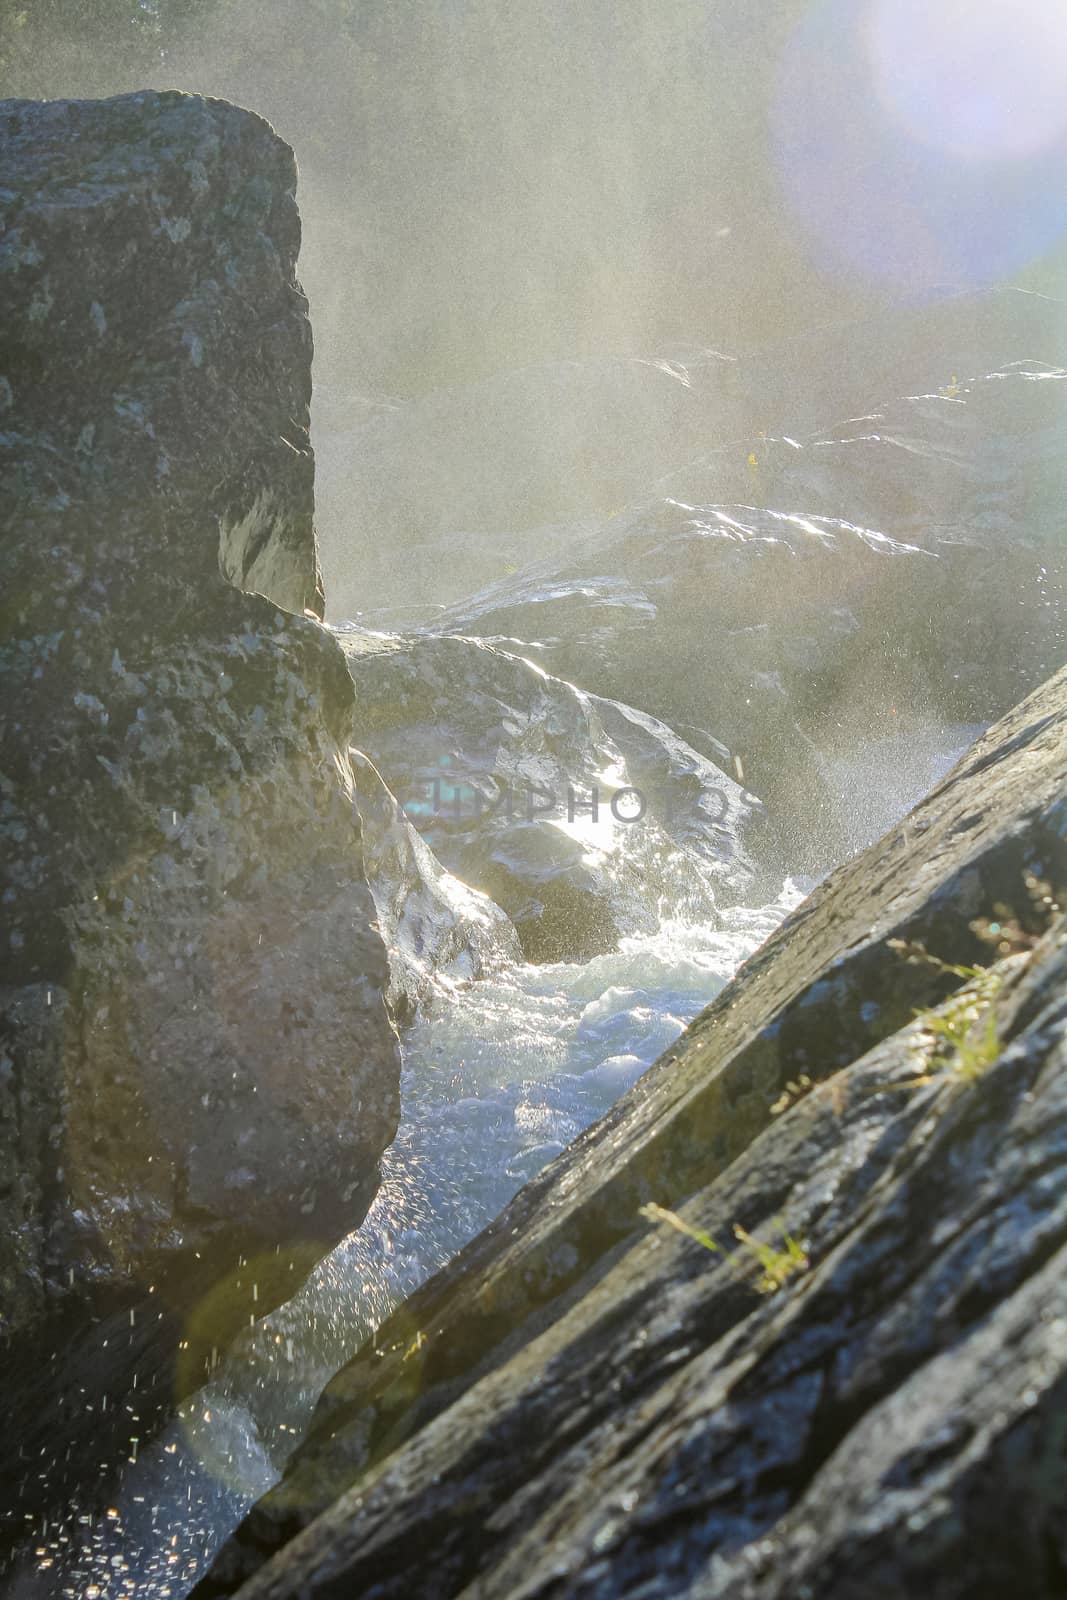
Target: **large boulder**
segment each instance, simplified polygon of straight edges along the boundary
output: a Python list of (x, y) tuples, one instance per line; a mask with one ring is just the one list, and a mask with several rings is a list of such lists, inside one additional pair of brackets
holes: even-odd
[(719, 909), (778, 887), (758, 881), (749, 850), (762, 810), (737, 783), (663, 724), (628, 706), (588, 694), (513, 653), (469, 638), (388, 635), (352, 628), (338, 631), (356, 687), (358, 737), (434, 853), (452, 873), (496, 902), (511, 917), (530, 960), (575, 960), (616, 949), (622, 936), (657, 929), (664, 910), (677, 917), (713, 923)]
[(8, 1527), (124, 1458), (178, 1395), (201, 1382), (232, 1332), (291, 1292), (300, 1271), (362, 1219), (398, 1118), (399, 1054), (385, 999), (391, 975), (366, 876), (350, 746), (354, 695), (341, 650), (306, 610), (322, 610), (313, 525), (313, 461), (307, 436), (311, 343), (306, 304), (294, 276), (299, 237), (293, 154), (262, 120), (232, 106), (170, 92), (106, 102), (0, 105), (0, 517), (3, 576), (0, 622), (0, 843), (3, 853), (4, 948), (0, 1010), (0, 1301), (5, 1379), (0, 1494)]
[[(167, 595), (166, 615), (201, 607), (213, 572), (294, 612), (323, 609), (313, 523), (314, 464), (308, 433), (312, 339), (306, 301), (294, 276), (300, 235), (294, 154), (261, 118), (223, 103), (172, 92), (135, 94), (108, 101), (4, 102), (0, 181), (4, 223), (0, 254), (5, 333), (0, 353), (0, 420), (6, 493), (19, 495), (21, 518), (5, 586), (5, 612), (53, 628), (90, 618), (101, 597), (144, 614), (154, 596)], [(41, 590), (36, 564), (49, 558), (52, 589)]]
[(340, 1595), (680, 1597), (780, 1600), (799, 1595), (1060, 1595), (1064, 1568), (1062, 1443), (1067, 1375), (1062, 1282), (1067, 1256), (1063, 1123), (1067, 1076), (1063, 886), (1067, 881), (1067, 670), (995, 726), (905, 820), (821, 885), (615, 1108), (518, 1195), (497, 1221), (395, 1313), (325, 1391), (312, 1430), (277, 1487), (250, 1514), (196, 1594), (259, 1600)]

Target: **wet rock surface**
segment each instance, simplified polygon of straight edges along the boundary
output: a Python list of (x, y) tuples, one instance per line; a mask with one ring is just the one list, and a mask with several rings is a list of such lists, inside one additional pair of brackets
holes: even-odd
[[(1062, 1527), (1064, 1397), (1067, 1384), (1064, 1273), (1065, 938), (1060, 892), (1067, 877), (1067, 673), (1061, 672), (996, 725), (901, 824), (823, 883), (616, 1107), (520, 1193), (498, 1220), (399, 1310), (325, 1390), (313, 1428), (281, 1482), (252, 1512), (196, 1593), (254, 1596), (711, 1596), (1060, 1595), (1067, 1566)], [(639, 1209), (664, 1206), (721, 1248), (711, 1250)]]
[(193, 96), (144, 93), (109, 102), (0, 105), (0, 499), (2, 535), (0, 798), (4, 921), (0, 1032), (0, 1301), (2, 1316), (5, 1533), (18, 1533), (36, 1509), (105, 1476), (151, 1433), (156, 1418), (203, 1378), (234, 1331), (292, 1292), (302, 1271), (361, 1219), (377, 1188), (378, 1158), (396, 1130), (399, 1056), (385, 997), (391, 977), (365, 872), (351, 758), (352, 688), (340, 650), (304, 609), (321, 610), (307, 429), (312, 335), (294, 269), (299, 238), (293, 152), (254, 114)]
[(663, 910), (714, 921), (717, 905), (730, 906), (758, 891), (749, 838), (757, 835), (763, 809), (738, 784), (665, 725), (631, 707), (586, 693), (512, 653), (475, 639), (384, 635), (351, 628), (338, 632), (355, 682), (358, 738), (435, 853), (458, 878), (492, 898), (514, 922), (528, 960), (576, 960), (617, 948), (620, 937), (657, 927)]
[[(330, 512), (331, 611), (370, 626), (482, 637), (591, 692), (652, 714), (733, 777), (737, 775), (766, 806), (771, 825), (761, 852), (783, 872), (821, 873), (875, 839), (896, 814), (881, 799), (889, 788), (916, 801), (945, 768), (918, 758), (920, 747), (954, 752), (1048, 677), (1064, 658), (1064, 460), (1067, 456), (1067, 350), (1055, 305), (1039, 296), (1010, 291), (956, 297), (861, 324), (825, 329), (735, 359), (692, 345), (643, 361), (540, 367), (381, 411), (340, 448), (330, 435), (324, 493)], [(535, 513), (530, 485), (546, 486)]]

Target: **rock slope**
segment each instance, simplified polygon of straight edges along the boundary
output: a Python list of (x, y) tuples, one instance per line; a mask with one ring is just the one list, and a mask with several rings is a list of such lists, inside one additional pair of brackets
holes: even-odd
[(612, 1596), (851, 1600), (862, 1595), (1062, 1595), (1067, 1566), (1062, 1517), (1067, 1373), (1065, 1110), (1067, 1103), (1067, 938), (1059, 894), (1067, 878), (1067, 671), (1062, 671), (994, 727), (898, 827), (823, 883), (616, 1108), (525, 1189), (496, 1222), (392, 1317), (324, 1392), (313, 1429), (279, 1485), (253, 1511), (196, 1593), (254, 1600), (351, 1596)]

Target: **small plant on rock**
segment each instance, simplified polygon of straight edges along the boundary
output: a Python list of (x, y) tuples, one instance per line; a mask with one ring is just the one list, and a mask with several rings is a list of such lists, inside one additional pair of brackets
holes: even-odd
[[(965, 1082), (974, 1082), (998, 1059), (1000, 1048), (994, 1003), (1004, 977), (1003, 969), (950, 963), (931, 953), (921, 942), (893, 939), (888, 945), (912, 965), (925, 964), (942, 974), (962, 979), (962, 986), (950, 1000), (934, 1010), (916, 1012), (924, 1031), (934, 1038), (941, 1065), (948, 1067), (952, 1076)], [(1041, 932), (1025, 926), (1013, 909), (999, 902), (993, 908), (993, 917), (981, 917), (970, 924), (971, 931), (991, 949), (997, 961), (1032, 951), (1061, 911), (1062, 895), (1047, 881), (1030, 870), (1023, 874), (1023, 888), (1032, 913), (1026, 920), (1036, 922)], [(893, 1087), (905, 1089), (928, 1084), (943, 1074), (931, 1071)]]
[(947, 1055), (953, 1075), (966, 1082), (974, 1082), (1001, 1054), (995, 1014), (990, 995), (984, 1028), (977, 1030), (977, 1014), (981, 1002), (965, 1004), (958, 1010), (940, 1014), (932, 1013), (923, 1018), (924, 1029), (935, 1036)]
[(727, 1253), (708, 1232), (689, 1223), (677, 1213), (653, 1202), (640, 1207), (640, 1214), (648, 1220), (669, 1226), (712, 1252), (723, 1256), (726, 1264), (745, 1279), (761, 1296), (777, 1293), (793, 1276), (811, 1266), (809, 1257), (800, 1244), (782, 1227), (780, 1231), (782, 1244), (780, 1248), (758, 1239), (737, 1223), (733, 1231), (741, 1249)]
[[(959, 990), (938, 1008), (915, 1012), (923, 1031), (935, 1040), (934, 1067), (948, 1068), (951, 1075), (965, 1082), (973, 1082), (996, 1060), (1001, 1050), (993, 1004), (1003, 981), (1003, 973), (996, 969), (949, 963), (930, 953), (920, 942), (892, 940), (888, 944), (913, 964), (926, 964), (943, 974), (961, 978), (963, 982)], [(891, 1087), (902, 1089), (921, 1087), (944, 1075), (941, 1071), (931, 1070)], [(979, 1031), (978, 1024), (984, 1017), (984, 1024)]]
[(783, 1287), (792, 1277), (810, 1267), (810, 1260), (799, 1242), (783, 1229), (781, 1233), (782, 1248), (761, 1242), (736, 1223), (734, 1233), (750, 1261), (759, 1268), (755, 1286), (758, 1293), (765, 1295), (773, 1294)]
[(777, 1116), (782, 1114), (808, 1095), (814, 1089), (815, 1085), (811, 1077), (807, 1074), (800, 1074), (797, 1078), (788, 1082), (779, 1097), (771, 1104), (770, 1111), (772, 1116)]

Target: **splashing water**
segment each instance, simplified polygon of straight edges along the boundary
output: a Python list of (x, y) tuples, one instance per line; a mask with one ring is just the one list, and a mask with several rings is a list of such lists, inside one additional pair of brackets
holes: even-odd
[(302, 1435), (323, 1385), (398, 1303), (499, 1213), (517, 1190), (630, 1087), (803, 897), (810, 885), (790, 879), (771, 905), (725, 911), (714, 928), (666, 918), (656, 933), (624, 940), (619, 951), (582, 964), (520, 965), (458, 993), (415, 1022), (404, 1039), (403, 1118), (396, 1140), (384, 1158), (382, 1186), (363, 1224), (323, 1260), (294, 1298), (249, 1329), (230, 1351), (213, 1383), (187, 1400), (170, 1426), (128, 1469), (105, 1516), (92, 1518), (73, 1507), (64, 1523), (41, 1529), (30, 1558), (14, 1575), (10, 1600), (47, 1592), (112, 1600), (177, 1600), (201, 1577), (216, 1548), (252, 1503), (272, 1485)]

